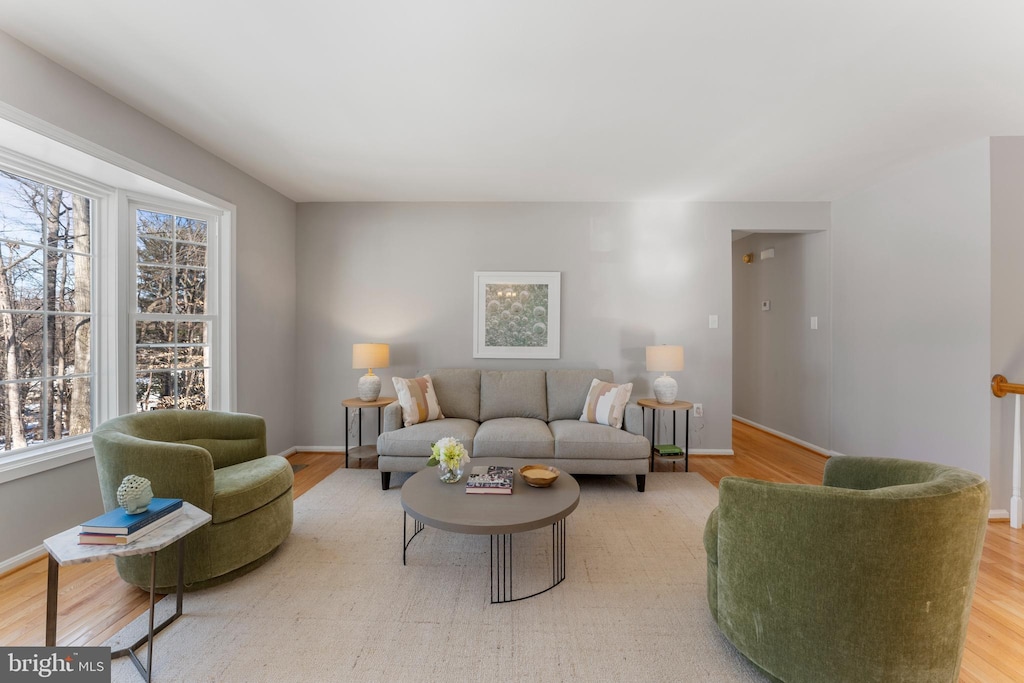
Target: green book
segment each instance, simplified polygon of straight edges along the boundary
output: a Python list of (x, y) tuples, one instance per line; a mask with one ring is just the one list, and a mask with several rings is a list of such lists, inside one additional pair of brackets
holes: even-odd
[(683, 455), (683, 450), (679, 446), (672, 444), (664, 444), (660, 445), (655, 445), (654, 448), (660, 455)]

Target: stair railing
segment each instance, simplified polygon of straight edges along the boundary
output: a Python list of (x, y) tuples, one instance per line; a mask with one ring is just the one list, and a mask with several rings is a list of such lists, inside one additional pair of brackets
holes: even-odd
[(1013, 454), (1012, 483), (1012, 492), (1010, 504), (1010, 527), (1017, 529), (1021, 528), (1024, 511), (1022, 507), (1021, 486), (1021, 416), (1020, 398), (1024, 391), (1024, 385), (1011, 383), (1002, 375), (997, 374), (992, 377), (991, 385), (992, 393), (999, 398), (1005, 397), (1009, 393), (1015, 393)]

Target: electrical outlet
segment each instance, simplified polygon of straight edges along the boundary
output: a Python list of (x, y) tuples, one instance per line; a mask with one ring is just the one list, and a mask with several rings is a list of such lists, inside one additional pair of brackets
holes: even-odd
[(702, 403), (695, 403), (694, 406), (694, 417), (703, 417), (704, 413), (703, 412), (703, 407)]

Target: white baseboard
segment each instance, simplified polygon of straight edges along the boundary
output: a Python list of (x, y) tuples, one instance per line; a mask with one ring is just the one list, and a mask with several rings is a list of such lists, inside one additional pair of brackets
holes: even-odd
[(46, 555), (46, 551), (43, 545), (39, 545), (4, 561), (0, 562), (0, 575), (12, 570)]
[(345, 453), (345, 447), (331, 446), (296, 446), (289, 450), (296, 452), (316, 452), (339, 453)]
[(802, 447), (825, 456), (838, 455), (839, 454), (811, 443), (753, 421), (734, 414), (733, 419), (794, 443)]
[(296, 447), (292, 447), (282, 452), (277, 454), (280, 457), (284, 457), (286, 458), (297, 453), (298, 449)]
[(832, 456), (849, 457), (845, 454), (837, 451), (831, 450), (828, 453), (829, 456)]
[(1008, 510), (1004, 509), (993, 509), (989, 511), (989, 520), (1008, 521), (1010, 518), (1010, 514)]
[(692, 455), (711, 455), (734, 456), (734, 449), (705, 449), (691, 448), (689, 454)]

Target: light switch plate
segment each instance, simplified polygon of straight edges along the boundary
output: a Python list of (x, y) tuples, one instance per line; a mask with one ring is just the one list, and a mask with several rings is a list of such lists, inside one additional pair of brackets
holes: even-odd
[(719, 326), (719, 316), (715, 314), (711, 314), (709, 317), (709, 329), (717, 329)]
[(810, 319), (810, 326), (812, 330), (817, 330), (818, 328), (818, 317), (813, 315)]
[(763, 300), (761, 303), (761, 310), (764, 311), (770, 311), (771, 307), (771, 303), (770, 300)]

